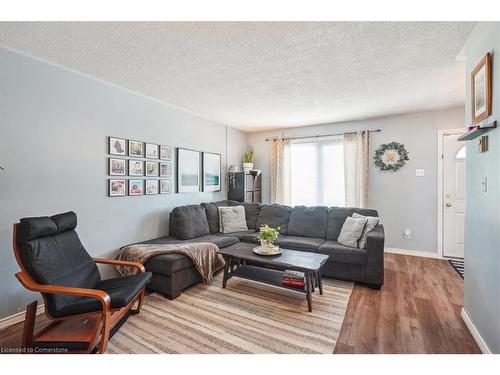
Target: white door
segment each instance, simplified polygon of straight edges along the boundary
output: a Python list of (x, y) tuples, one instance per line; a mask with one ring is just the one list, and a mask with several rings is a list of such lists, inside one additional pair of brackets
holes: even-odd
[(462, 133), (445, 133), (443, 137), (443, 232), (443, 256), (462, 258), (464, 257), (465, 196), (465, 143), (456, 141)]

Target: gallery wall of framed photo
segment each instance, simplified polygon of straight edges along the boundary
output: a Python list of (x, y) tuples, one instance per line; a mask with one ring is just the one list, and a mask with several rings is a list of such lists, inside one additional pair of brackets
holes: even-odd
[(135, 140), (113, 137), (108, 137), (107, 141), (108, 159), (107, 157), (108, 169), (108, 197), (168, 194), (172, 193), (173, 185), (172, 181), (173, 177), (172, 167), (174, 155), (174, 148), (170, 146)]

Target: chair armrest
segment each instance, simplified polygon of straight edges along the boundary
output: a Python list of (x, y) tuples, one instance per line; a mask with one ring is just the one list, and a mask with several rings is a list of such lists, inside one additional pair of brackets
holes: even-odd
[(368, 260), (367, 265), (366, 282), (379, 287), (384, 283), (384, 247), (385, 237), (383, 225), (379, 224), (367, 234), (367, 254)]
[(56, 285), (40, 284), (33, 280), (31, 276), (26, 271), (22, 271), (15, 274), (15, 275), (24, 287), (29, 290), (42, 293), (53, 294), (61, 294), (82, 297), (86, 297), (98, 299), (101, 303), (103, 308), (103, 312), (110, 311), (111, 307), (111, 301), (110, 297), (106, 292), (97, 289), (79, 288)]
[(135, 268), (140, 272), (145, 272), (145, 269), (142, 263), (136, 262), (119, 260), (111, 259), (97, 258), (93, 258), (94, 262), (102, 264), (116, 265), (118, 266), (131, 267)]

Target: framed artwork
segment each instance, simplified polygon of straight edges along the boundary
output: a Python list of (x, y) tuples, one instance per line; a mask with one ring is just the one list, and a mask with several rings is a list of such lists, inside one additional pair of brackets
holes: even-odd
[(143, 157), (143, 143), (141, 142), (130, 140), (128, 142), (128, 155), (131, 156), (139, 157)]
[(129, 194), (130, 196), (143, 195), (143, 191), (144, 187), (143, 180), (130, 179), (129, 181), (128, 179), (129, 185)]
[(171, 180), (163, 179), (160, 180), (160, 194), (169, 194), (172, 192), (171, 189)]
[(172, 178), (171, 177), (172, 174), (171, 169), (171, 163), (169, 162), (160, 162), (160, 177)]
[(109, 175), (114, 176), (125, 176), (126, 174), (126, 161), (125, 159), (121, 159), (109, 158), (108, 160), (109, 164), (108, 167)]
[(145, 152), (145, 157), (151, 159), (158, 159), (158, 145), (150, 143), (145, 143), (145, 148), (146, 154)]
[(126, 154), (126, 140), (124, 139), (112, 137), (108, 137), (108, 153), (112, 155), (118, 155), (125, 156)]
[(200, 152), (181, 148), (177, 148), (177, 190), (179, 193), (188, 192), (197, 192), (200, 188)]
[(475, 124), (491, 115), (492, 108), (491, 81), (491, 60), (490, 53), (487, 53), (471, 73), (471, 91), (472, 105), (471, 109), (472, 119), (472, 123)]
[(146, 180), (145, 187), (145, 194), (147, 195), (151, 195), (158, 194), (158, 180)]
[(172, 160), (172, 147), (168, 146), (160, 145), (160, 159), (170, 161)]
[(129, 172), (129, 176), (143, 176), (144, 174), (144, 165), (143, 161), (137, 160), (132, 160), (132, 159), (128, 161)]
[(159, 172), (158, 169), (158, 164), (157, 162), (147, 161), (145, 163), (145, 175), (148, 177), (158, 177)]
[(109, 179), (109, 185), (108, 194), (110, 197), (121, 196), (125, 196), (126, 186), (126, 180), (124, 179)]
[(221, 191), (221, 155), (219, 154), (203, 152), (203, 191)]

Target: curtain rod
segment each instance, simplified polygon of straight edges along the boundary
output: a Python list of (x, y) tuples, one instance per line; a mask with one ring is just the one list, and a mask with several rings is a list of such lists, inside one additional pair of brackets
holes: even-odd
[[(267, 142), (280, 139), (281, 140), (292, 140), (299, 139), (316, 138), (329, 137), (334, 136), (338, 136), (348, 134), (354, 134), (358, 132), (356, 131), (352, 132), (338, 133), (327, 134), (308, 136), (287, 137), (278, 137), (266, 138), (265, 141)], [(374, 129), (372, 130), (365, 130), (363, 131), (374, 132), (379, 132), (382, 130), (380, 129)]]

